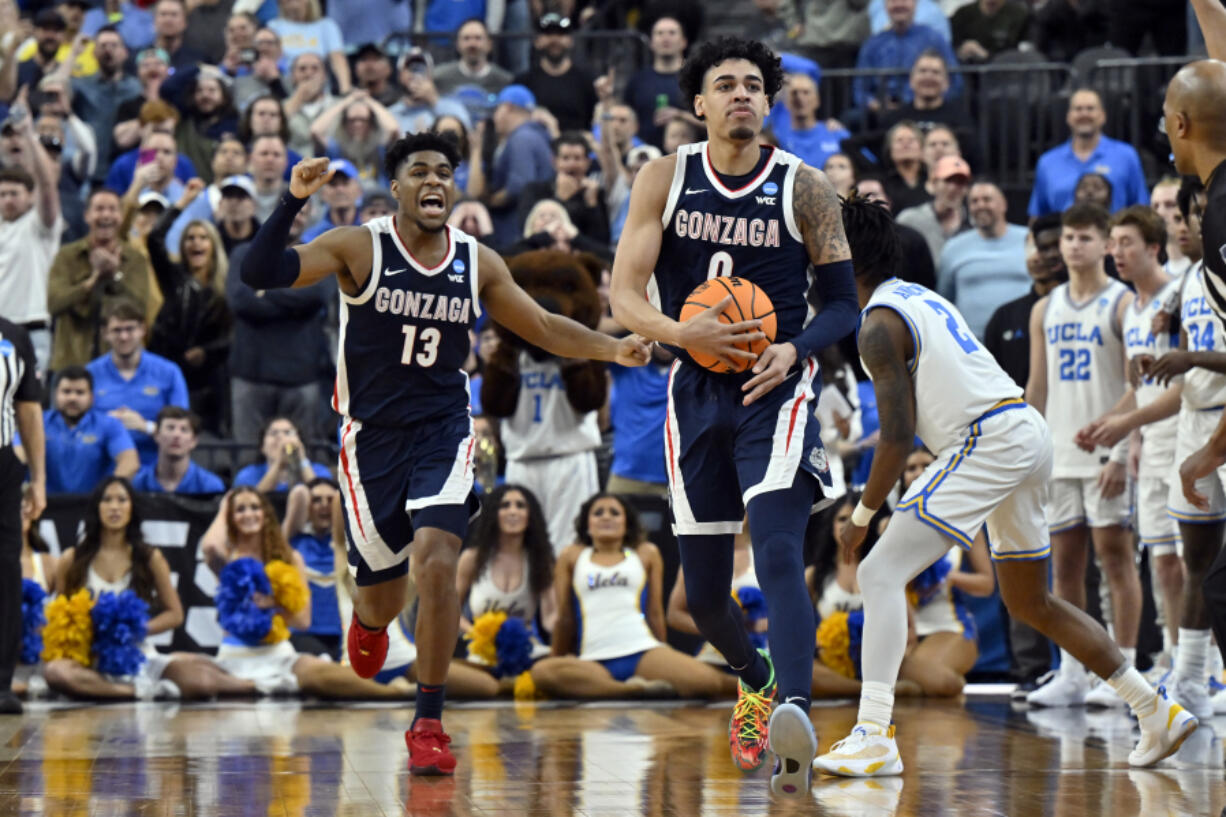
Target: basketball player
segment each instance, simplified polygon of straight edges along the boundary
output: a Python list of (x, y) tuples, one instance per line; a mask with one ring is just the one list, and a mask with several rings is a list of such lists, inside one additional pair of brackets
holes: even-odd
[(453, 173), (461, 158), (452, 142), (429, 133), (399, 139), (387, 152), (384, 164), (399, 211), (361, 226), (333, 228), (306, 245), (283, 249), (293, 216), (332, 176), (325, 158), (305, 160), (295, 166), (289, 190), (257, 234), (242, 269), (243, 280), (257, 290), (309, 285), (335, 274), (341, 291), (337, 376), (333, 407), (342, 417), (340, 471), (350, 565), (358, 587), (347, 643), (350, 664), (361, 677), (374, 677), (382, 667), (389, 647), (386, 626), (404, 609), (410, 540), (420, 601), (416, 630), (418, 689), (415, 719), (407, 736), (412, 774), (452, 774), (456, 765), (440, 722), (448, 664), (456, 641), (460, 610), (456, 590), (456, 561), (469, 519), (478, 506), (472, 492), (474, 439), (464, 361), (469, 353), (469, 332), (483, 306), (498, 321), (533, 344), (561, 356), (576, 355), (634, 365), (644, 365), (649, 351), (640, 338), (613, 339), (543, 310), (516, 286), (500, 256), (445, 223), (458, 196)]
[(863, 681), (858, 720), (853, 731), (813, 764), (829, 774), (854, 777), (901, 774), (902, 766), (891, 723), (895, 680), (906, 649), (907, 629), (906, 584), (956, 544), (968, 549), (985, 523), (1003, 600), (1012, 616), (1022, 619), (1087, 664), (1129, 703), (1139, 720), (1143, 735), (1128, 759), (1134, 766), (1148, 766), (1173, 753), (1198, 724), (1196, 718), (1147, 683), (1096, 622), (1076, 607), (1051, 595), (1047, 582), (1050, 547), (1045, 511), (1053, 458), (1053, 440), (1040, 413), (1021, 399), (1022, 391), (974, 338), (956, 307), (929, 289), (891, 277), (904, 263), (888, 210), (856, 198), (844, 204), (844, 217), (855, 264), (859, 302), (863, 308), (858, 340), (862, 363), (873, 381), (879, 410), (880, 436), (864, 493), (839, 541), (844, 559), (851, 559), (865, 538), (866, 527), (899, 478), (916, 434), (937, 457), (901, 499), (885, 533), (861, 564), (857, 576), (864, 602), (862, 649)]
[[(1047, 508), (1052, 544), (1055, 595), (1084, 610), (1087, 549), (1087, 530), (1109, 588), (1115, 621), (1114, 636), (1131, 664), (1134, 660), (1141, 605), (1141, 589), (1129, 524), (1131, 513), (1130, 487), (1126, 467), (1128, 444), (1126, 438), (1107, 453), (1088, 453), (1077, 446), (1077, 433), (1117, 404), (1126, 390), (1122, 321), (1133, 295), (1123, 283), (1107, 277), (1104, 267), (1109, 227), (1107, 213), (1094, 204), (1075, 204), (1062, 215), (1061, 249), (1070, 279), (1034, 304), (1030, 324), (1031, 364), (1026, 393), (1029, 403), (1046, 416), (1054, 444), (1052, 498)], [(1093, 700), (1084, 667), (1066, 650), (1061, 653), (1061, 668), (1050, 682), (1026, 696), (1029, 703), (1040, 706), (1112, 705), (1117, 702), (1109, 687), (1095, 688)]]
[[(855, 319), (854, 280), (835, 191), (824, 175), (786, 152), (759, 144), (763, 121), (783, 80), (779, 59), (761, 43), (723, 37), (698, 48), (681, 68), (680, 84), (696, 115), (707, 123), (709, 141), (682, 147), (678, 153), (652, 161), (639, 172), (614, 266), (610, 295), (615, 318), (629, 329), (669, 345), (682, 357), (671, 369), (665, 439), (671, 501), (690, 611), (703, 636), (723, 655), (741, 680), (729, 729), (734, 763), (743, 770), (758, 768), (768, 747), (778, 757), (770, 788), (777, 793), (796, 795), (806, 791), (817, 742), (809, 716), (815, 623), (803, 576), (803, 536), (811, 509), (828, 503), (829, 471), (813, 409), (818, 352), (852, 331)], [(702, 281), (721, 275), (746, 278), (762, 288), (774, 306), (779, 334), (747, 373), (739, 375), (714, 374), (698, 366), (684, 349), (712, 355), (729, 364), (754, 359), (736, 344), (763, 338), (756, 320), (725, 324), (718, 319), (730, 298), (682, 324), (677, 321), (685, 297)], [(729, 590), (733, 568), (733, 539), (747, 510), (756, 572), (771, 613), (768, 637), (771, 659), (753, 649)], [(822, 307), (810, 321), (806, 294), (813, 285)], [(771, 713), (776, 691), (783, 702)]]
[[(1154, 574), (1182, 576), (1182, 562), (1178, 554), (1180, 538), (1177, 523), (1167, 512), (1169, 485), (1174, 461), (1180, 397), (1178, 388), (1169, 388), (1145, 378), (1129, 388), (1108, 414), (1097, 419), (1077, 434), (1077, 445), (1091, 454), (1097, 446), (1109, 450), (1136, 431), (1141, 440), (1136, 484), (1136, 521), (1141, 545), (1149, 549), (1151, 564), (1163, 564)], [(1123, 316), (1123, 326), (1126, 367), (1133, 368), (1143, 359), (1151, 361), (1178, 346), (1178, 335), (1153, 331), (1154, 317), (1169, 298), (1178, 297), (1180, 282), (1172, 279), (1158, 259), (1168, 240), (1165, 218), (1154, 209), (1136, 204), (1114, 215), (1111, 228), (1111, 254), (1122, 280), (1134, 285), (1136, 294)], [(1181, 607), (1182, 583), (1167, 582), (1155, 599), (1164, 614), (1164, 641), (1171, 656), (1174, 652)]]

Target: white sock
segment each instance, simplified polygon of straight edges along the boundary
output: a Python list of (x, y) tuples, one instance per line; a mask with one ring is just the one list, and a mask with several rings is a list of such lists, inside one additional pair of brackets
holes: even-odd
[(1168, 627), (1162, 627), (1163, 643), (1163, 651), (1169, 656), (1174, 656), (1176, 649), (1176, 643), (1172, 636), (1171, 631)]
[(888, 730), (892, 720), (892, 711), (894, 703), (894, 694), (892, 685), (878, 682), (872, 682), (864, 681), (862, 685), (859, 710), (857, 722), (868, 722), (879, 726), (884, 730)]
[(1155, 691), (1148, 683), (1136, 668), (1130, 664), (1126, 663), (1121, 665), (1113, 675), (1106, 681), (1117, 694), (1126, 701), (1135, 714), (1149, 714), (1155, 699)]
[(1121, 651), (1127, 664), (1130, 666), (1135, 666), (1136, 662), (1136, 648), (1126, 648), (1120, 647)]
[(1208, 668), (1210, 674), (1220, 679), (1224, 670), (1221, 652), (1215, 642), (1211, 640), (1209, 649)]
[(1207, 682), (1211, 631), (1180, 628), (1179, 633), (1180, 648), (1174, 668), (1176, 680), (1185, 680), (1199, 684)]
[(1086, 672), (1084, 665), (1070, 654), (1067, 650), (1061, 648), (1060, 651), (1061, 662), (1059, 670), (1061, 675), (1079, 680), (1083, 680)]

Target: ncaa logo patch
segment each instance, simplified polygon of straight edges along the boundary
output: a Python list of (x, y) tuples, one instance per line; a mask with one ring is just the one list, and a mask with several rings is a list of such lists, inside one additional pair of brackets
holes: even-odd
[(452, 266), (455, 272), (461, 274), (465, 272), (466, 266), (464, 262), (460, 259), (456, 259)]
[(773, 182), (767, 182), (762, 188), (763, 193), (767, 195), (773, 195), (777, 194), (779, 189), (777, 184)]

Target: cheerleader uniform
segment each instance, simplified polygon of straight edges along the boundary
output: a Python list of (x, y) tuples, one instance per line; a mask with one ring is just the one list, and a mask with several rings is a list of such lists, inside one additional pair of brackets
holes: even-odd
[(851, 612), (863, 608), (863, 602), (860, 594), (847, 591), (838, 584), (835, 572), (832, 572), (826, 576), (817, 605), (818, 618), (823, 620), (837, 612)]
[(646, 620), (647, 600), (647, 570), (635, 551), (623, 548), (623, 561), (608, 567), (592, 562), (593, 548), (585, 547), (581, 551), (574, 567), (572, 578), (579, 659), (600, 662), (617, 681), (624, 681), (634, 675), (643, 653), (662, 645), (651, 633)]
[(241, 679), (252, 681), (262, 694), (269, 695), (281, 693), (288, 694), (298, 691), (298, 683), (293, 668), (300, 656), (289, 639), (273, 644), (250, 645), (225, 632), (214, 661), (226, 672)]
[[(152, 695), (155, 686), (162, 682), (162, 675), (173, 659), (168, 655), (160, 653), (146, 640), (139, 646), (146, 659), (135, 674), (121, 676), (102, 673), (110, 681), (120, 683), (129, 683), (133, 685), (138, 699), (147, 699)], [(130, 569), (119, 581), (110, 582), (102, 578), (94, 569), (91, 563), (87, 571), (86, 580), (86, 587), (96, 600), (102, 592), (109, 592), (117, 595), (129, 589), (131, 584), (131, 573)], [(165, 681), (162, 691), (176, 698), (178, 690), (172, 682)], [(174, 686), (173, 690), (167, 689)]]
[[(965, 602), (965, 594), (950, 585), (948, 574), (933, 588), (912, 588), (914, 596), (916, 636), (920, 639), (939, 632), (955, 632), (972, 641), (978, 637), (974, 619)], [(959, 547), (953, 547), (943, 558), (950, 562), (950, 573), (959, 569), (964, 551)]]
[[(501, 590), (494, 581), (491, 568), (488, 563), (471, 586), (465, 605), (469, 620), (475, 622), (478, 617), (488, 612), (505, 612), (510, 617), (517, 617), (522, 620), (532, 635), (533, 650), (532, 657), (534, 661), (549, 654), (549, 647), (541, 643), (536, 627), (536, 618), (538, 610), (538, 600), (531, 587), (528, 553), (522, 553), (522, 579), (517, 587), (509, 591)], [(469, 650), (467, 661), (485, 666), (484, 661)]]

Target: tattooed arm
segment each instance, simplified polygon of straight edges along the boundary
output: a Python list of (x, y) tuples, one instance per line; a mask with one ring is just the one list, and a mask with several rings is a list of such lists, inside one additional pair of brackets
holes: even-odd
[(890, 309), (878, 308), (866, 314), (861, 325), (858, 341), (860, 356), (873, 381), (879, 414), (880, 434), (861, 501), (866, 508), (875, 509), (882, 506), (902, 473), (908, 456), (914, 448), (916, 413), (914, 388), (906, 361), (912, 353), (910, 335), (900, 316)]
[[(800, 334), (766, 349), (753, 368), (755, 376), (742, 387), (748, 393), (743, 402), (748, 405), (781, 383), (798, 361), (803, 362), (839, 340), (854, 329), (859, 310), (850, 252), (843, 225), (841, 204), (835, 190), (823, 172), (803, 164), (797, 172), (793, 188), (793, 213), (806, 247), (815, 278), (815, 292), (820, 305), (816, 316)], [(797, 274), (808, 274), (808, 270), (797, 270)]]

